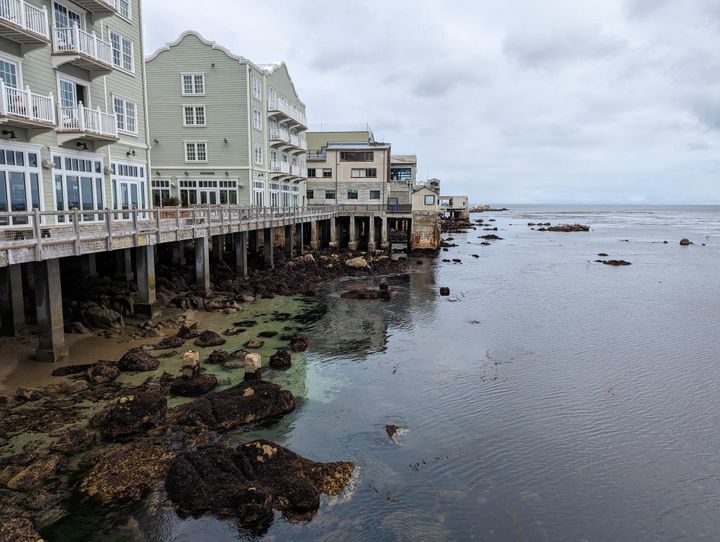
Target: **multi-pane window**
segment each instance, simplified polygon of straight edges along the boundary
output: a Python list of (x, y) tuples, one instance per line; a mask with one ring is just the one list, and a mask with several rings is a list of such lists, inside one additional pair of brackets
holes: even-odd
[(433, 195), (426, 195), (424, 198), (424, 202), (426, 206), (434, 206), (435, 204), (435, 196)]
[(381, 194), (379, 190), (370, 190), (370, 199), (373, 200), (379, 200)]
[(361, 169), (357, 169), (353, 168), (351, 172), (351, 178), (377, 178), (377, 170), (374, 168)]
[(116, 4), (118, 12), (121, 16), (127, 19), (131, 19), (131, 5), (129, 0), (116, 0)]
[[(0, 212), (18, 212), (29, 211), (34, 208), (41, 208), (41, 191), (39, 154), (37, 150), (23, 150), (7, 149), (0, 147)], [(5, 217), (0, 219), (0, 226), (28, 224), (28, 216), (17, 216), (12, 218)]]
[(325, 193), (325, 199), (332, 200), (336, 199), (336, 194), (335, 190), (326, 190)]
[(11, 61), (0, 56), (0, 79), (4, 82), (6, 86), (14, 88), (19, 88), (18, 71), (18, 63)]
[(332, 176), (332, 169), (327, 168), (322, 170), (323, 172), (323, 177), (326, 178), (331, 178)]
[(312, 190), (308, 190), (306, 191), (307, 197), (307, 199), (314, 199), (314, 191)]
[[(146, 188), (145, 167), (141, 164), (122, 162), (111, 162), (111, 174), (112, 200), (114, 208), (123, 210), (134, 209), (147, 209), (146, 194)], [(123, 219), (129, 219), (131, 215), (128, 212), (121, 215)]]
[(403, 181), (412, 180), (412, 168), (391, 168), (391, 180)]
[[(103, 164), (101, 160), (97, 159), (92, 160), (83, 158), (75, 154), (52, 154), (56, 209), (60, 211), (70, 211), (77, 209), (84, 211), (99, 210), (104, 208), (103, 178)], [(79, 218), (84, 221), (103, 220), (104, 216), (91, 213), (83, 213)], [(66, 219), (65, 215), (60, 215), (57, 220), (63, 223)]]
[(205, 78), (204, 74), (182, 74), (181, 78), (182, 80), (182, 95), (205, 95)]
[(350, 152), (340, 152), (340, 160), (346, 162), (372, 162), (374, 159), (374, 152), (352, 151)]
[(164, 207), (171, 204), (171, 188), (169, 180), (152, 180), (152, 195), (154, 207)]
[(262, 84), (260, 79), (256, 76), (252, 76), (251, 80), (252, 82), (251, 87), (252, 85), (252, 95), (255, 100), (262, 101)]
[(263, 164), (263, 149), (262, 145), (258, 144), (256, 144), (254, 148), (254, 159), (256, 164), (261, 165)]
[(207, 142), (185, 142), (185, 162), (207, 162)]
[(350, 200), (357, 200), (358, 198), (358, 191), (356, 190), (348, 190), (347, 195), (347, 199)]
[(260, 110), (254, 108), (253, 113), (253, 127), (257, 130), (262, 131), (263, 127), (263, 125), (262, 116)]
[(316, 177), (316, 169), (312, 168), (311, 168), (307, 170), (307, 177), (312, 178)]
[(134, 45), (132, 40), (114, 31), (110, 31), (109, 34), (112, 51), (112, 57), (113, 65), (126, 71), (133, 72), (134, 70)]
[(204, 105), (202, 106), (183, 106), (184, 114), (184, 126), (206, 126), (206, 109)]
[(119, 131), (133, 133), (137, 133), (137, 104), (134, 102), (120, 97), (114, 96), (113, 99), (114, 107), (117, 123), (117, 127)]

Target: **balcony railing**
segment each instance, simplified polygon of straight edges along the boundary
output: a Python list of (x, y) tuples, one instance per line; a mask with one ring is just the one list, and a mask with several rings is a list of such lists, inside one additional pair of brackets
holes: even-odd
[(0, 0), (0, 19), (18, 26), (25, 30), (43, 37), (49, 39), (48, 15), (46, 7), (38, 8), (25, 2), (24, 0)]
[(89, 33), (83, 30), (82, 31), (77, 24), (70, 28), (55, 28), (54, 35), (54, 49), (56, 53), (74, 53), (84, 55), (94, 60), (108, 65), (112, 65), (112, 48), (110, 43), (100, 38), (94, 33)]
[(277, 173), (284, 173), (289, 174), (290, 172), (290, 166), (288, 163), (284, 162), (272, 162), (271, 167), (272, 168), (272, 172)]
[(7, 117), (16, 117), (39, 123), (45, 123), (54, 125), (56, 123), (55, 104), (55, 100), (53, 95), (46, 96), (34, 93), (28, 87), (24, 90), (17, 89), (5, 85), (4, 81), (0, 80), (0, 116)]
[(286, 131), (270, 128), (270, 140), (275, 141), (279, 141), (290, 142), (290, 137), (288, 132)]
[(279, 111), (280, 112), (304, 126), (306, 126), (307, 122), (305, 114), (298, 110), (290, 107), (287, 103), (280, 100), (269, 97), (268, 100), (268, 111), (273, 112)]
[(98, 108), (92, 109), (85, 107), (81, 103), (76, 106), (60, 108), (60, 131), (77, 132), (89, 133), (107, 137), (118, 137), (117, 125), (115, 115), (110, 114), (103, 112)]

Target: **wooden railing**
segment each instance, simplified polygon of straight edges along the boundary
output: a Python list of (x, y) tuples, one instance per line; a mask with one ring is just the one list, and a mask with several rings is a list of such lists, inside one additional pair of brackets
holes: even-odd
[(79, 210), (50, 212), (41, 212), (36, 209), (30, 212), (0, 212), (0, 267), (12, 264), (115, 250), (196, 238), (327, 219), (337, 215), (336, 207), (289, 207), (281, 208), (226, 206), (204, 206), (188, 208)]

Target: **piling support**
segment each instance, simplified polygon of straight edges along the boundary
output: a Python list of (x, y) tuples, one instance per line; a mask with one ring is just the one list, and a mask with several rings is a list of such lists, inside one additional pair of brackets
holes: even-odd
[(208, 237), (199, 237), (194, 240), (195, 244), (195, 259), (196, 287), (197, 291), (203, 294), (209, 294), (211, 291), (210, 272), (209, 265), (209, 242)]
[(265, 228), (263, 233), (264, 243), (264, 262), (266, 268), (273, 269), (274, 267), (273, 243), (272, 228)]
[(368, 241), (368, 252), (373, 252), (376, 250), (375, 231), (375, 216), (370, 214), (369, 218)]
[(348, 246), (349, 250), (357, 250), (358, 242), (357, 244), (355, 217), (351, 215), (349, 218), (349, 239)]
[(317, 251), (320, 245), (319, 240), (319, 234), (318, 221), (314, 220), (310, 222), (310, 246), (313, 251)]
[(51, 259), (36, 263), (36, 306), (38, 329), (38, 348), (35, 355), (38, 361), (55, 363), (66, 357), (68, 352), (65, 340), (63, 314), (61, 281), (59, 259)]
[(329, 246), (335, 249), (339, 247), (337, 232), (337, 220), (335, 216), (330, 219), (330, 239)]
[(150, 245), (136, 248), (136, 271), (138, 291), (138, 303), (134, 304), (135, 313), (152, 319), (158, 312), (156, 292), (156, 284), (154, 246)]
[(247, 242), (248, 232), (239, 232), (234, 234), (234, 250), (235, 258), (236, 276), (240, 278), (245, 278), (248, 276), (247, 257)]

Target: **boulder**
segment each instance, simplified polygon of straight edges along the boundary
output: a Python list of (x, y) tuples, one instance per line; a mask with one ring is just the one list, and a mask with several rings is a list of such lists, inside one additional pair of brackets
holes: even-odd
[(138, 347), (130, 350), (120, 359), (118, 366), (121, 371), (141, 372), (152, 371), (159, 367), (159, 361), (142, 348)]
[(168, 451), (154, 446), (148, 443), (122, 445), (102, 455), (82, 480), (80, 487), (81, 493), (106, 505), (138, 501), (153, 489), (162, 483), (165, 478), (174, 454)]
[(679, 244), (682, 246), (688, 246), (694, 244), (689, 239), (685, 238), (683, 238), (680, 242)]
[(119, 328), (124, 326), (123, 318), (121, 314), (109, 308), (97, 306), (92, 306), (85, 309), (84, 314), (85, 321), (93, 328), (107, 329), (114, 328)]
[(288, 369), (292, 366), (291, 354), (290, 350), (286, 348), (278, 349), (277, 352), (270, 357), (269, 364), (271, 368), (276, 369)]
[(355, 269), (370, 269), (370, 265), (364, 257), (355, 257), (357, 258), (352, 258), (345, 261), (345, 266)]
[(441, 287), (439, 291), (441, 296), (449, 296), (450, 294), (450, 289), (447, 287)]
[(178, 337), (184, 340), (189, 340), (195, 338), (199, 336), (199, 332), (197, 330), (197, 324), (193, 324), (192, 326), (181, 326), (176, 335)]
[(502, 240), (504, 239), (494, 234), (489, 234), (491, 235), (485, 235), (480, 237), (481, 239), (490, 240)]
[(41, 487), (45, 481), (53, 477), (60, 463), (61, 459), (59, 455), (49, 455), (30, 464), (22, 469), (11, 477), (5, 484), (8, 488), (14, 491), (27, 491)]
[(14, 517), (0, 523), (0, 542), (43, 542), (43, 538), (35, 529), (31, 520), (26, 517)]
[(185, 397), (198, 397), (209, 392), (217, 386), (218, 380), (215, 375), (205, 373), (200, 375), (189, 377), (184, 375), (175, 379), (171, 385), (170, 392), (173, 395)]
[(254, 349), (259, 349), (263, 347), (264, 345), (264, 341), (257, 339), (252, 339), (243, 344), (245, 348)]
[(545, 230), (551, 232), (586, 232), (590, 231), (590, 227), (585, 225), (577, 224), (560, 224), (560, 225), (549, 227)]
[(17, 388), (15, 392), (15, 399), (20, 402), (32, 402), (40, 400), (44, 397), (44, 393), (40, 389), (36, 388)]
[(93, 333), (80, 322), (71, 322), (65, 325), (65, 332), (71, 334), (81, 334), (85, 335)]
[(74, 455), (87, 450), (93, 447), (97, 440), (97, 432), (85, 428), (79, 428), (70, 430), (64, 429), (57, 441), (50, 445), (51, 450), (70, 455)]
[(309, 346), (309, 340), (307, 336), (299, 334), (296, 334), (291, 337), (289, 347), (292, 352), (302, 352), (306, 350)]
[(120, 375), (121, 371), (117, 363), (110, 361), (102, 361), (95, 364), (86, 371), (86, 379), (90, 382), (96, 384), (110, 383), (117, 379)]
[(212, 364), (222, 364), (229, 360), (230, 355), (228, 352), (220, 350), (215, 350), (208, 356), (207, 363)]
[(272, 338), (278, 335), (278, 331), (263, 331), (259, 333), (258, 332), (258, 337), (263, 338)]
[(185, 343), (185, 339), (181, 337), (177, 336), (163, 338), (159, 343), (154, 346), (154, 350), (165, 350), (174, 349), (182, 347)]
[(211, 347), (222, 346), (226, 341), (222, 336), (215, 332), (211, 331), (204, 331), (197, 337), (195, 341), (195, 345), (201, 347)]
[(596, 260), (597, 263), (601, 263), (605, 265), (618, 267), (619, 266), (628, 266), (632, 265), (631, 263), (624, 260)]
[(122, 397), (114, 404), (109, 407), (100, 421), (101, 433), (105, 440), (116, 440), (144, 432), (158, 425), (164, 420), (167, 408), (167, 401), (161, 393), (152, 391), (142, 391), (131, 395)]

